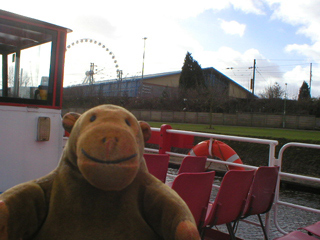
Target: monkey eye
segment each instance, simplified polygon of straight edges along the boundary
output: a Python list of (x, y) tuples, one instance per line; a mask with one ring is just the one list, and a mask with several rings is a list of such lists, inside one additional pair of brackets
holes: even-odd
[(129, 126), (131, 126), (131, 124), (128, 119), (125, 119), (126, 124)]
[(92, 122), (96, 120), (96, 115), (92, 115), (90, 119), (90, 122)]

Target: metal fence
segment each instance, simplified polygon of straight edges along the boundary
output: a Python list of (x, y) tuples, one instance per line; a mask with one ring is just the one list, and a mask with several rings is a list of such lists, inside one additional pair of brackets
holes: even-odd
[(310, 115), (285, 115), (279, 114), (257, 113), (219, 113), (197, 112), (180, 112), (168, 111), (146, 110), (132, 110), (132, 112), (138, 119), (146, 121), (171, 122), (204, 124), (223, 125), (245, 126), (256, 127), (287, 128), (296, 129), (307, 129), (311, 130), (320, 128), (320, 118)]
[[(168, 111), (146, 110), (130, 110), (135, 115), (137, 119), (146, 121), (169, 122), (188, 123), (222, 125), (239, 126), (262, 127), (278, 128), (301, 129), (305, 129), (309, 130), (320, 129), (320, 118), (310, 115), (306, 116), (302, 115), (284, 115), (278, 114), (256, 113), (236, 113), (232, 114), (228, 113), (216, 113), (200, 112), (180, 112)], [(62, 114), (69, 112), (77, 112), (82, 113), (89, 109), (83, 108), (62, 108)]]

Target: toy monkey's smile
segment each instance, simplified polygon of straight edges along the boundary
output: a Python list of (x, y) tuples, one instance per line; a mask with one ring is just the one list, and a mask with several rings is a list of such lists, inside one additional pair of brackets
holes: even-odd
[(129, 156), (125, 158), (120, 159), (111, 161), (103, 160), (98, 159), (89, 155), (84, 149), (81, 149), (82, 152), (84, 156), (93, 161), (98, 163), (109, 164), (116, 164), (127, 161), (137, 156), (137, 154), (136, 153)]

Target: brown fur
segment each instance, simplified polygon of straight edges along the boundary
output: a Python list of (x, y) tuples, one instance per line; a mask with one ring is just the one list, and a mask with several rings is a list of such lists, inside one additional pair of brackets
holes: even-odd
[(0, 195), (0, 236), (0, 240), (8, 239), (59, 240), (139, 239), (194, 240), (200, 238), (192, 216), (184, 201), (170, 188), (148, 173), (143, 156), (144, 148), (144, 142), (152, 135), (149, 125), (144, 122), (138, 122), (134, 116), (126, 110), (120, 107), (112, 105), (102, 105), (88, 111), (81, 116), (74, 113), (65, 115), (63, 122), (65, 129), (71, 133), (58, 167), (51, 173), (39, 179), (18, 185)]

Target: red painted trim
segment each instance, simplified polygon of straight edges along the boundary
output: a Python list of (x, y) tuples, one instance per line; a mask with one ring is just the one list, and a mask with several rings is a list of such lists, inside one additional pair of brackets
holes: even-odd
[(67, 36), (65, 34), (64, 38), (63, 51), (63, 58), (62, 60), (64, 64), (62, 64), (61, 71), (61, 79), (60, 96), (60, 108), (62, 108), (63, 100), (63, 91), (64, 77), (64, 73), (65, 61), (66, 45)]
[(0, 105), (5, 106), (9, 106), (24, 107), (39, 108), (55, 109), (61, 109), (60, 107), (56, 107), (48, 105), (42, 105), (26, 104), (15, 103), (5, 102), (0, 102)]
[(58, 70), (59, 64), (58, 66), (59, 57), (58, 59), (59, 55), (60, 41), (60, 32), (57, 32), (57, 46), (55, 54), (55, 65), (54, 74), (55, 78), (54, 76), (53, 91), (53, 99), (52, 104), (54, 107), (56, 102), (56, 98), (57, 90), (56, 92), (58, 77)]
[[(53, 30), (58, 31), (63, 31), (67, 32), (72, 30), (69, 30), (69, 29), (51, 24), (46, 22), (41, 23), (39, 23), (43, 21), (24, 16), (16, 14), (14, 14), (18, 17), (2, 15), (0, 17), (4, 19), (25, 24), (33, 25), (39, 27)], [(20, 17), (26, 18), (26, 20), (20, 19)], [(34, 22), (34, 21), (38, 21), (39, 22)]]

